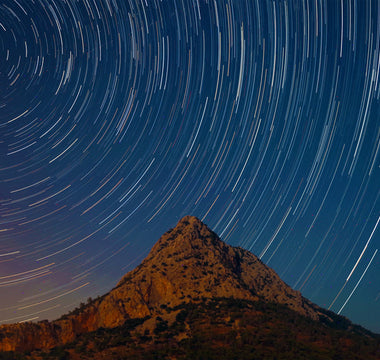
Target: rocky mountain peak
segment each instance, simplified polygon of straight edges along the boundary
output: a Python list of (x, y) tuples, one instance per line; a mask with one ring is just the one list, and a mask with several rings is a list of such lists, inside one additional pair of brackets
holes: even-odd
[(318, 315), (317, 307), (283, 282), (275, 272), (264, 264), (254, 255), (248, 251), (238, 247), (233, 247), (223, 242), (216, 234), (197, 218), (193, 216), (185, 216), (171, 229), (161, 236), (141, 265), (123, 277), (114, 291), (121, 291), (126, 288), (130, 289), (131, 284), (139, 289), (138, 293), (143, 296), (147, 310), (146, 314), (163, 305), (168, 306), (176, 306), (183, 302), (193, 302), (201, 298), (230, 297), (241, 299), (254, 300), (262, 299), (284, 304), (304, 315), (317, 319)]
[(275, 272), (260, 261), (255, 255), (241, 248), (229, 246), (195, 216), (184, 216), (175, 227), (164, 234), (153, 247), (145, 260), (135, 269), (126, 274), (113, 290), (78, 310), (52, 322), (6, 325), (0, 326), (0, 350), (30, 350), (36, 348), (47, 348), (66, 343), (76, 338), (79, 334), (96, 330), (101, 327), (110, 328), (119, 326), (129, 319), (162, 316), (162, 308), (174, 308), (184, 303), (204, 301), (208, 299), (223, 298), (232, 298), (252, 301), (261, 300), (281, 303), (301, 314), (316, 320), (320, 314), (319, 308), (283, 282)]
[(220, 240), (218, 236), (196, 217), (192, 216), (184, 216), (177, 224), (174, 228), (169, 230), (162, 236), (153, 247), (145, 261), (159, 261), (160, 258), (164, 258), (169, 259), (174, 256), (175, 257), (185, 256), (188, 257), (199, 255), (205, 255), (211, 251), (215, 252), (216, 248), (222, 251), (227, 249), (226, 245)]

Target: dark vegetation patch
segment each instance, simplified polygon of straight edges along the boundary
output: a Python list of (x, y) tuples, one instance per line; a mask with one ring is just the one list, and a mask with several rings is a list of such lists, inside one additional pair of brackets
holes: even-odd
[(30, 354), (0, 354), (0, 359), (15, 359), (19, 360), (32, 359), (69, 359), (74, 355), (83, 359), (127, 359), (132, 360), (167, 359), (174, 358), (180, 360), (190, 359), (247, 360), (263, 359), (270, 360), (285, 360), (289, 359), (306, 360), (373, 360), (380, 359), (380, 337), (352, 324), (347, 320), (330, 312), (326, 313), (333, 321), (318, 322), (303, 316), (283, 305), (261, 301), (251, 301), (228, 298), (219, 298), (215, 299), (204, 299), (199, 303), (183, 303), (175, 307), (165, 306), (165, 313), (177, 312), (171, 323), (163, 315), (155, 318), (153, 331), (140, 327), (148, 318), (126, 320), (125, 325), (110, 329), (99, 328), (96, 332), (81, 335), (73, 342), (63, 347), (53, 349), (48, 353), (36, 352)]

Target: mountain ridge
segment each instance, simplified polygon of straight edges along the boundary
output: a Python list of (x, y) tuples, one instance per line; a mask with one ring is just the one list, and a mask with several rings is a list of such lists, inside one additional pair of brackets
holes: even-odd
[[(192, 216), (184, 216), (174, 228), (163, 234), (140, 265), (122, 277), (115, 287), (111, 291), (77, 310), (51, 322), (26, 323), (5, 325), (0, 326), (0, 351), (32, 351), (36, 349), (50, 349), (73, 341), (82, 334), (96, 331), (101, 328), (116, 328), (133, 319), (144, 319), (165, 316), (164, 308), (174, 309), (189, 303), (195, 304), (219, 298), (228, 298), (245, 301), (263, 301), (281, 304), (301, 315), (316, 321), (322, 320), (326, 323), (335, 323), (332, 314), (314, 304), (283, 282), (275, 272), (249, 251), (225, 244), (217, 235), (198, 219)], [(145, 330), (154, 326), (147, 321)], [(166, 321), (172, 321), (174, 314)]]

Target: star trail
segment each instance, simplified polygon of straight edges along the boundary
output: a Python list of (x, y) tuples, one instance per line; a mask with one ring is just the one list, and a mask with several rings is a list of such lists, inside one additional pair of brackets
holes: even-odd
[(138, 265), (161, 234), (186, 214), (198, 216), (226, 242), (249, 249), (275, 270), (287, 283), (318, 304), (346, 316), (369, 329), (380, 332), (379, 177), (380, 121), (380, 6), (377, 0), (304, 1), (152, 0), (4, 0), (0, 7), (0, 323), (53, 319), (78, 305), (111, 289), (123, 274)]

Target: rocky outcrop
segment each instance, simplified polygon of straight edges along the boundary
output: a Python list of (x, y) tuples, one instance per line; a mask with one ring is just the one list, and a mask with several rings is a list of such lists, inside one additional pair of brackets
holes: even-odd
[(110, 328), (122, 325), (127, 319), (158, 315), (163, 305), (173, 307), (185, 302), (195, 302), (209, 298), (230, 297), (238, 299), (255, 300), (262, 299), (283, 304), (303, 315), (317, 319), (320, 313), (319, 308), (283, 282), (275, 272), (260, 261), (255, 255), (241, 248), (227, 245), (212, 231), (196, 217), (187, 216), (180, 220), (175, 228), (165, 233), (154, 246), (145, 260), (135, 269), (124, 276), (113, 290), (82, 308), (78, 313), (67, 315), (59, 320), (48, 322), (14, 324), (0, 326), (0, 351), (29, 351), (35, 349), (46, 349), (72, 341), (80, 334), (96, 330), (101, 327)]

